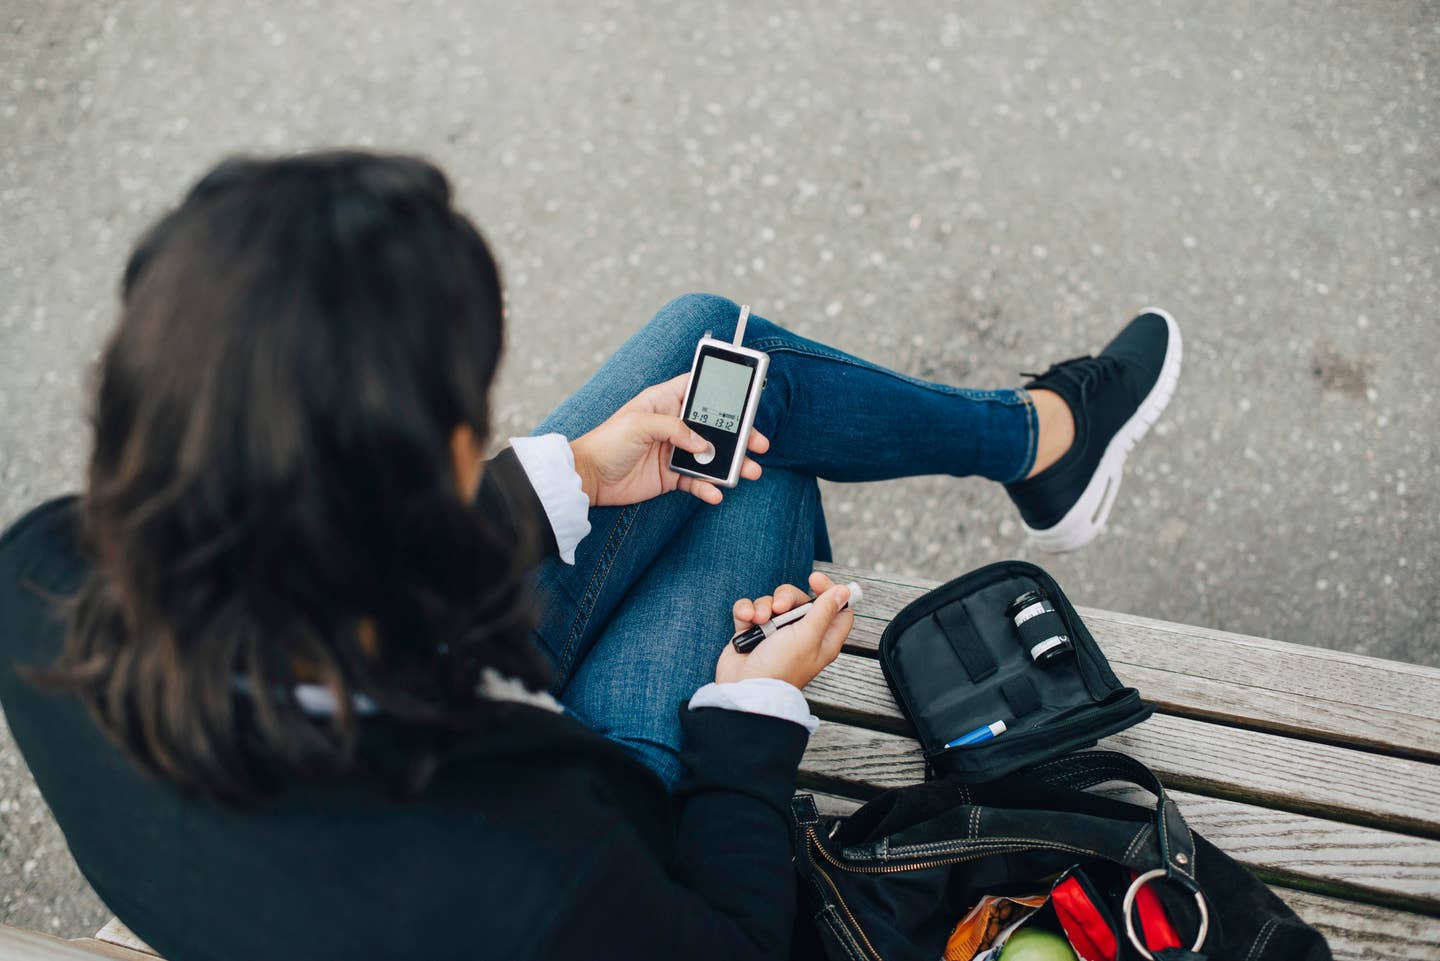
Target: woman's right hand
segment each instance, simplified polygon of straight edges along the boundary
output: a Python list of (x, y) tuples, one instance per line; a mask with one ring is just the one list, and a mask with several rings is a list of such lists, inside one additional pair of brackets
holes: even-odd
[[(853, 626), (855, 616), (851, 610), (840, 610), (850, 597), (848, 587), (834, 584), (825, 574), (815, 572), (810, 575), (809, 584), (817, 596), (814, 606), (803, 618), (780, 629), (747, 654), (740, 654), (730, 642), (726, 644), (717, 664), (716, 682), (729, 682), (754, 677), (777, 678), (801, 689), (837, 657)], [(773, 617), (811, 600), (800, 588), (786, 584), (777, 588), (772, 596), (736, 600), (733, 611), (736, 632), (767, 622)]]

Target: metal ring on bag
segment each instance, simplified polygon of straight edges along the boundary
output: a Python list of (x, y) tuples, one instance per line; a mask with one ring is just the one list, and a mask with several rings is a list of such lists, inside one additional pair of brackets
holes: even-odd
[[(1126, 931), (1131, 943), (1147, 961), (1155, 961), (1155, 957), (1139, 939), (1134, 925), (1133, 912), (1134, 902), (1140, 888), (1152, 880), (1167, 876), (1167, 869), (1162, 868), (1151, 870), (1136, 877), (1127, 890), (1123, 902), (1123, 909)], [(1202, 893), (1196, 888), (1194, 894), (1200, 915), (1200, 924), (1195, 942), (1189, 951), (1198, 953), (1207, 936), (1209, 923), (1208, 908)]]

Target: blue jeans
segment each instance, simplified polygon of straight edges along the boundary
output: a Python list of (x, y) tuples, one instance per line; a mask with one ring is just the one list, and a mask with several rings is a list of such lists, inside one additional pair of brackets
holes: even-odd
[[(591, 533), (580, 544), (573, 567), (552, 556), (537, 573), (542, 615), (535, 636), (556, 666), (552, 692), (583, 723), (618, 742), (673, 785), (681, 773), (679, 711), (697, 688), (714, 679), (715, 661), (734, 630), (729, 609), (737, 598), (765, 595), (784, 582), (803, 585), (815, 559), (829, 560), (829, 546), (816, 478), (854, 483), (925, 474), (978, 475), (1002, 482), (1023, 478), (1033, 465), (1038, 422), (1024, 390), (967, 390), (909, 378), (789, 332), (752, 315), (744, 344), (770, 354), (770, 368), (754, 426), (771, 440), (762, 479), (725, 492), (723, 504), (712, 507), (685, 493), (673, 492), (640, 504), (590, 510)], [(697, 341), (708, 329), (727, 341), (733, 334), (739, 305), (718, 296), (693, 294), (671, 301), (537, 428), (536, 433), (558, 432), (572, 440), (601, 423), (640, 390), (688, 371)]]

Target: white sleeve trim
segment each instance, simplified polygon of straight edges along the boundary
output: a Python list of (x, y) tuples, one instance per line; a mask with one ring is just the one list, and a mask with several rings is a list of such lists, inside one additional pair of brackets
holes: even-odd
[(556, 713), (564, 713), (564, 708), (547, 692), (529, 690), (520, 680), (504, 675), (492, 666), (485, 666), (476, 689), (478, 695), (492, 701), (505, 701), (521, 703)]
[(555, 536), (559, 555), (566, 564), (574, 564), (576, 547), (592, 528), (588, 520), (589, 503), (575, 468), (574, 455), (566, 438), (557, 432), (538, 436), (511, 437), (510, 444), (542, 504)]
[(803, 694), (799, 689), (785, 681), (773, 678), (748, 678), (737, 682), (711, 683), (701, 687), (689, 701), (690, 709), (711, 707), (764, 715), (794, 722), (803, 725), (812, 735), (819, 726), (819, 719), (811, 714)]

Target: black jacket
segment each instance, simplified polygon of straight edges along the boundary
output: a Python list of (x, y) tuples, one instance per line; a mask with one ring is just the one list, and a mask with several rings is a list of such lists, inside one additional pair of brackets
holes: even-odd
[[(240, 811), (188, 796), (138, 771), (104, 735), (73, 697), (40, 690), (16, 674), (17, 665), (49, 665), (60, 652), (64, 628), (47, 597), (74, 593), (88, 566), (77, 547), (74, 498), (37, 507), (0, 538), (0, 703), (17, 742), (83, 873), (116, 916), (171, 961), (195, 959), (530, 958), (737, 959), (786, 957), (796, 907), (785, 813), (807, 734), (800, 724), (716, 708), (685, 712), (683, 757), (690, 775), (673, 798), (645, 766), (569, 717), (522, 705), (507, 706), (491, 731), (457, 740), (446, 749), (438, 772), (421, 797), (403, 803), (365, 776), (330, 785), (291, 785), (257, 808)], [(405, 735), (376, 720), (371, 735), (401, 743)]]

